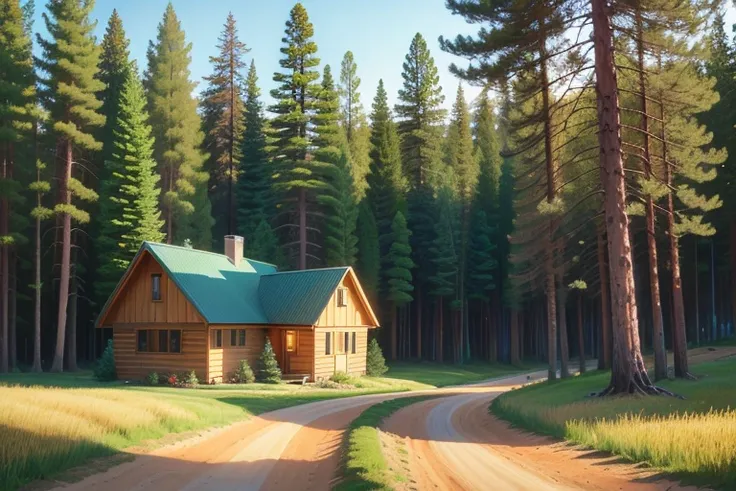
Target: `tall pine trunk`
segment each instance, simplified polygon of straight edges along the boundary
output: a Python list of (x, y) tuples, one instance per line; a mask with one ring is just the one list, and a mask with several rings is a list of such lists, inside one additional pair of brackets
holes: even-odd
[[(667, 363), (664, 340), (663, 323), (657, 253), (654, 203), (651, 195), (647, 195), (645, 204), (646, 216), (646, 228), (649, 270), (651, 305), (653, 321), (653, 343), (655, 363), (655, 380), (661, 380), (667, 378)], [(646, 88), (642, 21), (641, 12), (638, 8), (636, 14), (638, 72), (640, 97), (641, 121), (640, 127), (643, 137), (643, 164), (646, 181), (652, 179), (653, 175), (650, 151), (650, 142), (647, 93)]]
[(638, 329), (638, 317), (636, 304), (628, 217), (626, 213), (626, 187), (621, 145), (620, 110), (614, 56), (613, 33), (611, 25), (611, 11), (605, 0), (591, 0), (597, 91), (601, 178), (605, 197), (604, 201), (605, 219), (610, 262), (613, 329), (613, 360), (610, 384), (601, 394), (632, 393), (650, 392), (654, 388), (651, 383), (642, 357)]
[(416, 340), (417, 358), (421, 360), (422, 356), (422, 307), (422, 294), (421, 287), (417, 286), (416, 291), (417, 308), (416, 309)]
[[(71, 214), (62, 212), (62, 249), (57, 324), (57, 333), (55, 351), (51, 372), (62, 372), (64, 364), (64, 355), (66, 326), (71, 264)], [(65, 154), (64, 169), (60, 186), (60, 193), (62, 204), (71, 205), (71, 192), (69, 188), (73, 161), (72, 142), (67, 140), (64, 144), (66, 150)]]
[(298, 203), (299, 225), (299, 256), (298, 260), (299, 270), (305, 270), (307, 267), (306, 261), (307, 255), (307, 222), (306, 218), (307, 212), (306, 193), (306, 189), (300, 188), (298, 192)]
[(390, 336), (391, 334), (391, 351), (390, 349), (391, 360), (394, 361), (397, 359), (398, 335), (398, 308), (396, 304), (392, 302), (391, 306), (392, 318)]
[(76, 253), (75, 258), (72, 268), (72, 272), (70, 280), (70, 289), (67, 322), (67, 353), (65, 358), (66, 362), (66, 369), (69, 371), (77, 371), (77, 340), (78, 286), (78, 281), (76, 273)]
[[(9, 317), (8, 307), (9, 287), (9, 244), (5, 243), (0, 246), (0, 354), (0, 373), (5, 373), (9, 372), (10, 358), (9, 354), (14, 348), (11, 343), (8, 323)], [(6, 239), (9, 233), (9, 200), (6, 194), (0, 201), (0, 236)], [(5, 143), (2, 154), (2, 178), (7, 179), (10, 175), (10, 171), (12, 163), (12, 143)]]
[(611, 342), (612, 338), (611, 327), (611, 322), (612, 318), (610, 308), (610, 290), (609, 269), (606, 259), (606, 245), (603, 232), (599, 230), (597, 237), (598, 267), (600, 281), (601, 303), (600, 346), (601, 352), (598, 358), (598, 369), (605, 370), (611, 368), (611, 357), (612, 353)]
[(569, 345), (568, 340), (566, 312), (567, 294), (560, 275), (560, 282), (557, 294), (558, 300), (559, 329), (560, 345), (560, 358), (561, 368), (560, 370), (561, 378), (565, 378), (569, 377)]
[(509, 309), (510, 323), (510, 364), (516, 366), (520, 365), (520, 333), (519, 312), (514, 308)]
[(736, 218), (732, 218), (730, 225), (730, 238), (729, 242), (730, 250), (730, 260), (731, 282), (731, 299), (730, 299), (732, 311), (732, 325), (735, 333), (736, 331)]
[[(42, 372), (41, 355), (41, 255), (41, 219), (37, 216), (35, 225), (34, 262), (34, 350), (32, 372)], [(41, 197), (38, 193), (37, 202), (37, 206), (41, 208)], [(38, 173), (40, 182), (40, 170)]]
[(17, 368), (17, 284), (17, 254), (13, 250), (9, 263), (9, 274), (10, 278), (8, 306), (9, 326), (9, 359), (10, 369), (13, 370)]
[[(667, 195), (667, 224), (670, 247), (673, 311), (673, 337), (674, 369), (675, 377), (684, 378), (692, 378), (689, 369), (687, 353), (687, 346), (684, 303), (682, 289), (679, 255), (679, 240), (675, 231), (674, 204), (671, 190)], [(663, 157), (665, 173), (665, 178), (668, 188), (672, 188), (672, 169), (667, 160), (667, 148), (664, 129), (665, 121), (665, 115), (664, 106), (662, 106), (663, 134)]]
[(579, 371), (582, 375), (586, 370), (585, 343), (583, 315), (583, 297), (582, 290), (579, 290), (577, 296), (577, 327), (578, 335), (579, 357)]
[(441, 364), (444, 360), (443, 359), (444, 350), (443, 349), (443, 301), (442, 297), (437, 297), (436, 301), (437, 303), (437, 344), (437, 359)]

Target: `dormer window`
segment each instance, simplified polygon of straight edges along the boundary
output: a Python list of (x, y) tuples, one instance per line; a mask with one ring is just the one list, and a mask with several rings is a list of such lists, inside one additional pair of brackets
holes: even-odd
[(162, 300), (161, 293), (161, 274), (152, 274), (151, 277), (151, 297), (152, 301), (157, 302)]
[(337, 289), (337, 306), (340, 307), (347, 307), (348, 298), (347, 292), (347, 288), (342, 287)]

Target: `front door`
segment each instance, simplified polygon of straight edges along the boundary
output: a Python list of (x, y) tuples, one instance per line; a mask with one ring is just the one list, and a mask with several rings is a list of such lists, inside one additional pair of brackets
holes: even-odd
[(296, 355), (297, 345), (297, 332), (293, 330), (288, 330), (284, 332), (284, 340), (283, 344), (284, 354), (284, 361), (283, 372), (286, 374), (291, 373), (291, 357)]
[(339, 372), (348, 373), (348, 367), (347, 358), (348, 346), (347, 342), (348, 338), (348, 333), (340, 332), (336, 332), (336, 337), (335, 372)]

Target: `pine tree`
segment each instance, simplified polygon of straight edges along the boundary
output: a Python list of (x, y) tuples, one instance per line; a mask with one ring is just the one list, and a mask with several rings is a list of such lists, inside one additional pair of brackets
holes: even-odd
[(252, 60), (246, 80), (245, 93), (245, 131), (243, 137), (243, 147), (237, 184), (238, 228), (238, 233), (248, 239), (253, 234), (263, 220), (270, 221), (273, 216), (274, 201), (271, 190), (272, 180), (272, 173), (266, 149), (266, 122), (264, 118), (255, 64)]
[(205, 133), (205, 147), (209, 154), (210, 192), (218, 238), (235, 233), (236, 223), (235, 184), (237, 180), (238, 165), (242, 158), (242, 146), (244, 127), (244, 103), (242, 93), (244, 82), (242, 71), (246, 66), (242, 56), (250, 50), (239, 39), (235, 20), (233, 14), (229, 12), (223, 31), (218, 40), (219, 55), (210, 57), (213, 73), (204, 79), (209, 83), (203, 94), (201, 103)]
[[(458, 285), (460, 281), (459, 218), (457, 207), (450, 189), (443, 187), (439, 191), (438, 202), (439, 217), (435, 225), (435, 237), (428, 252), (436, 271), (429, 279), (432, 286), (431, 295), (438, 297), (437, 301), (438, 349), (442, 349), (442, 341), (445, 321), (444, 310), (445, 299), (452, 298), (451, 307), (454, 311), (460, 308), (458, 295)], [(453, 361), (458, 362), (462, 361), (462, 337), (457, 323), (453, 318)]]
[(360, 279), (361, 283), (370, 299), (375, 302), (378, 297), (380, 272), (381, 272), (381, 257), (379, 245), (379, 238), (377, 225), (372, 211), (367, 201), (363, 200), (359, 206), (357, 223), (358, 247), (356, 270)]
[(215, 221), (212, 215), (211, 203), (207, 191), (206, 182), (199, 182), (197, 185), (191, 198), (191, 204), (194, 211), (179, 218), (179, 228), (177, 234), (179, 237), (178, 245), (188, 240), (195, 249), (211, 251), (213, 242), (212, 229)]
[(157, 162), (162, 179), (162, 208), (166, 225), (166, 235), (168, 243), (179, 243), (193, 235), (192, 228), (197, 229), (196, 235), (204, 237), (211, 233), (211, 219), (195, 220), (189, 217), (195, 212), (209, 208), (206, 192), (207, 173), (201, 170), (206, 157), (200, 150), (204, 137), (197, 112), (197, 102), (192, 96), (195, 85), (189, 78), (191, 44), (186, 43), (185, 34), (170, 2), (159, 25), (156, 43), (150, 42), (148, 52), (148, 68), (144, 82), (147, 92), (150, 121), (155, 139), (154, 158)]
[(322, 88), (315, 82), (319, 77), (318, 70), (319, 60), (316, 56), (317, 46), (312, 39), (314, 29), (302, 4), (298, 3), (292, 8), (286, 27), (281, 50), (284, 57), (278, 62), (284, 71), (275, 73), (274, 80), (279, 86), (270, 93), (277, 102), (268, 109), (276, 115), (270, 123), (275, 166), (274, 170), (278, 177), (273, 189), (284, 194), (282, 202), (297, 205), (295, 210), (280, 209), (279, 212), (290, 212), (288, 222), (283, 224), (288, 232), (285, 241), (287, 245), (298, 245), (296, 266), (300, 269), (307, 269), (307, 257), (317, 257), (309, 250), (316, 247), (309, 233), (310, 224), (314, 219), (312, 211), (314, 207), (314, 191), (324, 189), (323, 182), (315, 172), (314, 166), (308, 156), (311, 136), (308, 130), (313, 117), (316, 96)]
[(439, 177), (441, 158), (441, 129), (446, 111), (440, 107), (444, 100), (436, 66), (423, 37), (418, 32), (413, 39), (403, 65), (403, 88), (399, 90), (399, 104), (394, 108), (399, 119), (399, 132), (401, 136), (403, 165), (409, 178), (410, 184), (413, 188), (436, 182)]
[[(42, 96), (50, 117), (53, 132), (57, 139), (60, 169), (59, 202), (54, 209), (62, 223), (61, 242), (61, 266), (55, 355), (51, 371), (62, 372), (64, 359), (65, 331), (71, 272), (71, 239), (72, 220), (82, 223), (89, 222), (89, 214), (72, 204), (72, 196), (84, 201), (95, 201), (98, 195), (73, 176), (74, 163), (82, 150), (99, 151), (103, 145), (93, 137), (94, 130), (104, 125), (105, 117), (97, 112), (102, 107), (95, 94), (105, 88), (97, 78), (100, 49), (95, 43), (93, 32), (95, 24), (88, 18), (94, 6), (94, 1), (64, 0), (54, 0), (47, 4), (48, 15), (43, 15), (51, 40), (38, 37), (43, 53), (38, 65), (48, 76), (42, 80), (43, 86)], [(76, 327), (73, 323), (70, 327), (70, 346), (76, 346)], [(76, 359), (69, 359), (69, 366), (72, 370), (76, 367)]]
[(111, 174), (102, 184), (100, 194), (100, 229), (96, 244), (99, 256), (98, 279), (94, 285), (97, 299), (103, 304), (113, 290), (143, 241), (160, 242), (165, 238), (159, 205), (160, 190), (158, 186), (160, 177), (156, 171), (156, 164), (152, 157), (154, 143), (146, 109), (146, 100), (142, 85), (134, 69), (129, 71), (121, 91), (113, 142), (114, 149), (106, 166)]
[(44, 206), (42, 200), (44, 195), (50, 192), (51, 188), (50, 183), (44, 179), (44, 171), (46, 167), (41, 161), (37, 161), (36, 166), (36, 180), (29, 185), (29, 190), (35, 194), (35, 206), (31, 211), (31, 215), (34, 219), (34, 282), (32, 286), (34, 290), (34, 336), (33, 365), (31, 371), (37, 373), (42, 372), (41, 357), (41, 327), (42, 297), (41, 265), (42, 248), (41, 237), (42, 239), (41, 228), (42, 222), (53, 217), (54, 211)]
[(478, 161), (479, 171), (476, 205), (484, 210), (490, 220), (496, 219), (498, 212), (502, 161), (501, 154), (501, 144), (496, 127), (496, 119), (487, 92), (483, 91), (479, 98), (474, 116), (473, 132), (475, 148), (475, 155)]
[(409, 241), (411, 233), (408, 228), (406, 220), (400, 210), (395, 216), (392, 225), (391, 245), (388, 254), (384, 259), (386, 270), (387, 283), (386, 298), (391, 304), (392, 313), (391, 334), (391, 359), (395, 360), (397, 356), (397, 339), (398, 325), (397, 312), (400, 307), (412, 301), (411, 293), (414, 289), (411, 271), (415, 265), (411, 258), (412, 251)]
[(332, 193), (322, 195), (320, 201), (327, 209), (325, 220), (325, 236), (326, 262), (328, 267), (337, 266), (354, 266), (356, 261), (358, 239), (356, 235), (356, 230), (358, 214), (358, 207), (355, 201), (352, 178), (347, 155), (343, 152), (333, 172), (332, 181)]
[[(369, 186), (366, 198), (372, 209), (378, 230), (380, 253), (382, 259), (386, 257), (392, 242), (392, 224), (397, 212), (406, 213), (405, 193), (408, 187), (406, 180), (403, 174), (399, 138), (396, 125), (392, 120), (391, 110), (388, 105), (387, 96), (382, 80), (379, 80), (376, 96), (373, 103), (371, 137), (371, 163), (370, 172), (367, 177)], [(385, 291), (387, 279), (383, 273), (385, 270), (382, 266), (381, 283), (380, 290)]]
[(245, 256), (248, 257), (273, 264), (280, 268), (285, 267), (286, 263), (278, 238), (267, 221), (263, 218), (259, 223), (254, 232), (249, 236), (245, 243)]
[(470, 116), (462, 87), (459, 84), (446, 140), (446, 162), (453, 175), (458, 196), (464, 207), (469, 207), (476, 190), (479, 171), (478, 161), (474, 154)]
[(1, 164), (0, 173), (0, 272), (3, 284), (0, 288), (0, 373), (7, 372), (15, 354), (15, 346), (10, 345), (14, 338), (9, 311), (10, 303), (10, 288), (11, 250), (17, 239), (17, 230), (13, 230), (11, 225), (12, 207), (20, 201), (20, 186), (14, 173), (22, 142), (28, 138), (31, 128), (32, 114), (31, 107), (35, 100), (35, 77), (33, 71), (32, 48), (29, 32), (24, 23), (24, 13), (18, 0), (5, 0), (0, 7), (0, 81), (0, 160)]
[(366, 375), (374, 377), (380, 377), (388, 371), (388, 368), (385, 363), (385, 359), (377, 340), (373, 338), (368, 345), (366, 363)]
[(359, 89), (361, 81), (357, 74), (357, 67), (352, 51), (346, 51), (341, 64), (340, 79), (341, 113), (342, 123), (350, 149), (352, 174), (355, 185), (356, 200), (360, 201), (364, 197), (367, 187), (366, 177), (370, 167), (370, 145), (369, 141), (370, 135), (370, 129), (367, 123), (360, 99)]
[[(476, 207), (470, 225), (466, 268), (467, 272), (466, 281), (468, 299), (477, 301), (480, 305), (479, 313), (480, 323), (479, 330), (484, 331), (489, 331), (486, 319), (490, 316), (489, 307), (489, 294), (498, 287), (495, 279), (498, 263), (495, 257), (496, 245), (493, 241), (494, 235), (494, 228), (489, 225), (485, 211)], [(495, 340), (491, 340), (489, 349), (493, 350)], [(490, 358), (494, 359), (494, 354), (492, 350)]]
[[(100, 59), (98, 78), (106, 85), (99, 98), (103, 101), (101, 112), (107, 118), (99, 139), (103, 143), (102, 159), (103, 163), (111, 161), (115, 146), (113, 142), (118, 116), (121, 94), (123, 87), (127, 80), (131, 65), (129, 57), (129, 41), (126, 36), (121, 19), (115, 8), (108, 21), (106, 31), (101, 44), (102, 51)], [(110, 177), (110, 172), (105, 165), (100, 179), (101, 184)]]
[(281, 382), (281, 371), (278, 365), (270, 340), (267, 338), (264, 348), (259, 361), (259, 367), (257, 380), (262, 383), (267, 383), (276, 384)]

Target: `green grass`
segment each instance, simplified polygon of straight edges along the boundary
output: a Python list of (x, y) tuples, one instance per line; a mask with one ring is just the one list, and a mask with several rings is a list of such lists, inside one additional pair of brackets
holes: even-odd
[(402, 408), (407, 406), (437, 396), (416, 396), (385, 401), (371, 406), (352, 422), (348, 429), (347, 436), (347, 451), (340, 470), (343, 479), (334, 489), (338, 491), (383, 490), (392, 490), (392, 481), (401, 481), (403, 476), (391, 475), (385, 458), (381, 449), (381, 445), (377, 428), (383, 420)]
[(692, 368), (702, 378), (697, 381), (674, 380), (661, 382), (661, 386), (685, 397), (684, 400), (665, 396), (593, 398), (585, 395), (604, 389), (610, 377), (610, 372), (591, 372), (581, 376), (552, 383), (538, 383), (503, 395), (492, 402), (491, 411), (515, 425), (533, 431), (565, 439), (596, 449), (613, 453), (633, 462), (645, 462), (653, 467), (672, 474), (687, 482), (710, 485), (726, 489), (736, 489), (736, 410), (736, 385), (733, 381), (733, 375), (736, 371), (736, 358), (731, 358), (697, 365)]
[(86, 371), (70, 374), (9, 374), (0, 376), (0, 463), (0, 490), (14, 489), (34, 479), (50, 478), (65, 470), (83, 463), (92, 458), (112, 455), (132, 446), (149, 443), (166, 435), (225, 425), (268, 411), (323, 400), (366, 394), (414, 390), (428, 387), (412, 381), (364, 377), (357, 381), (359, 388), (342, 390), (317, 389), (313, 386), (253, 384), (238, 386), (202, 386), (197, 389), (185, 389), (162, 386), (153, 387), (129, 385), (119, 382), (98, 382)]
[(472, 383), (494, 378), (513, 375), (524, 371), (528, 371), (538, 368), (535, 364), (524, 367), (517, 367), (509, 365), (478, 362), (472, 362), (462, 365), (428, 362), (394, 362), (389, 364), (389, 371), (385, 374), (386, 378), (410, 380), (436, 387), (440, 387)]

